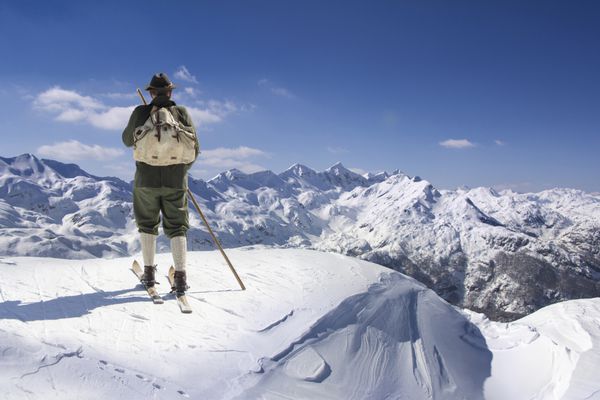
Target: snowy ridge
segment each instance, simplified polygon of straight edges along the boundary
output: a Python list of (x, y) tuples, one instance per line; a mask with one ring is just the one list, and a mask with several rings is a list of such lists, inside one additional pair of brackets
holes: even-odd
[[(598, 195), (571, 189), (554, 189), (536, 193), (521, 194), (510, 191), (498, 192), (489, 188), (438, 190), (425, 180), (398, 172), (358, 175), (339, 163), (319, 173), (303, 164), (295, 164), (281, 174), (265, 171), (248, 174), (234, 169), (221, 173), (207, 181), (190, 178), (189, 183), (213, 229), (226, 247), (262, 244), (280, 247), (302, 247), (351, 255), (396, 269), (418, 279), (453, 304), (484, 312), (493, 319), (512, 320), (552, 303), (575, 298), (600, 296), (600, 199)], [(0, 247), (3, 255), (29, 255), (76, 258), (125, 256), (139, 251), (139, 241), (132, 215), (131, 185), (115, 178), (94, 177), (71, 164), (39, 159), (26, 153), (20, 157), (0, 159)], [(196, 213), (192, 211), (189, 249), (212, 249), (212, 242)], [(158, 245), (159, 251), (168, 251), (168, 241), (161, 235)]]
[[(490, 321), (483, 315), (464, 311), (471, 321), (478, 326), (485, 338), (489, 349), (494, 355), (492, 366), (492, 376), (485, 383), (486, 398), (495, 399), (520, 398), (535, 399), (595, 399), (600, 392), (589, 384), (589, 380), (599, 380), (598, 364), (600, 366), (599, 337), (593, 332), (600, 329), (600, 299), (574, 300), (551, 305), (510, 324), (504, 324)], [(536, 371), (534, 376), (530, 371)]]
[[(430, 399), (574, 399), (591, 398), (600, 391), (597, 367), (600, 356), (600, 304), (598, 299), (578, 300), (550, 306), (510, 324), (492, 322), (480, 314), (456, 309), (414, 279), (377, 265), (345, 256), (305, 250), (244, 247), (227, 251), (248, 289), (241, 292), (217, 251), (189, 253), (190, 301), (195, 313), (182, 315), (171, 297), (162, 305), (154, 305), (128, 269), (133, 258), (82, 261), (22, 257), (0, 258), (0, 388), (5, 399), (156, 398), (167, 399), (204, 398), (235, 399), (263, 398), (328, 399), (370, 399), (393, 398)], [(159, 273), (165, 273), (171, 256), (158, 254)]]
[[(363, 399), (368, 398), (379, 399), (410, 394), (414, 398), (483, 398), (483, 381), (489, 376), (491, 355), (485, 348), (485, 340), (477, 332), (476, 328), (465, 330), (465, 320), (435, 294), (421, 285), (398, 274), (384, 275), (365, 292), (351, 296), (314, 323), (311, 328), (284, 350), (261, 363), (262, 371), (255, 379), (255, 385), (239, 398), (259, 398), (271, 393), (285, 394), (294, 398)], [(295, 378), (299, 381), (290, 388), (289, 377)]]

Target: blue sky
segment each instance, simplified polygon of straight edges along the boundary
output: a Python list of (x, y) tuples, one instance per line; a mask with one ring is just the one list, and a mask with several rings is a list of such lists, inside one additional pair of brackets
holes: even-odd
[(196, 122), (203, 151), (192, 173), (205, 179), (232, 167), (248, 172), (267, 168), (279, 173), (297, 161), (320, 171), (339, 161), (358, 171), (400, 170), (427, 179), (439, 188), (486, 186), (531, 191), (560, 186), (600, 192), (600, 23), (600, 5), (593, 1), (279, 1), (165, 2), (143, 1), (66, 2), (4, 1), (0, 2), (0, 74), (4, 82), (0, 90), (2, 157), (28, 153), (78, 164), (96, 175), (115, 175), (129, 180), (134, 168), (130, 150), (122, 145), (120, 136), (131, 107), (139, 102), (134, 88), (144, 86), (155, 72), (165, 71), (178, 86), (173, 99), (189, 108)]

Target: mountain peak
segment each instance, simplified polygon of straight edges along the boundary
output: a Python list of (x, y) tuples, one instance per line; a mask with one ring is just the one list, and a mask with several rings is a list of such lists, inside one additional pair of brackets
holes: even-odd
[(73, 178), (80, 176), (97, 179), (104, 179), (123, 182), (117, 178), (107, 177), (103, 178), (92, 175), (80, 168), (77, 164), (69, 163), (64, 163), (49, 159), (40, 159), (31, 153), (25, 153), (15, 157), (5, 158), (0, 156), (0, 161), (4, 162), (9, 172), (15, 175), (26, 177), (31, 177), (35, 176), (46, 179), (55, 179), (57, 175), (66, 178)]
[(387, 171), (381, 171), (376, 173), (368, 172), (367, 172), (361, 175), (362, 176), (370, 183), (375, 183), (384, 181), (391, 176)]
[(327, 171), (346, 171), (353, 172), (348, 169), (339, 161), (330, 167), (325, 170)]
[(212, 178), (207, 181), (207, 183), (212, 184), (226, 184), (226, 182), (238, 181), (239, 180), (247, 177), (248, 175), (236, 168), (232, 168), (218, 174)]
[(346, 167), (340, 162), (336, 162), (336, 163), (322, 172), (325, 174), (332, 174), (337, 176), (342, 175), (351, 175), (349, 176), (364, 178), (363, 176), (351, 170)]
[(218, 175), (211, 179), (211, 180), (219, 178), (230, 180), (233, 180), (241, 178), (246, 176), (246, 174), (240, 170), (236, 168), (232, 168), (225, 171), (218, 174)]
[(334, 186), (343, 188), (345, 190), (350, 190), (357, 186), (368, 186), (368, 181), (365, 177), (346, 168), (341, 162), (337, 162), (320, 174)]
[(283, 172), (282, 174), (287, 175), (292, 174), (299, 177), (316, 175), (316, 171), (305, 165), (299, 163), (295, 163)]
[(38, 160), (38, 158), (32, 153), (24, 153), (16, 157), (16, 159), (21, 160), (25, 159), (30, 160)]
[(25, 153), (15, 157), (6, 158), (0, 157), (0, 160), (4, 162), (11, 173), (16, 175), (23, 176), (30, 176), (44, 173), (45, 169), (44, 163), (39, 160), (36, 156), (31, 153)]
[(246, 176), (246, 174), (240, 170), (236, 168), (232, 168), (226, 171), (225, 172), (226, 176), (232, 179), (238, 178), (241, 177)]
[(39, 160), (34, 154), (30, 153), (24, 153), (14, 157), (0, 157), (0, 160), (4, 161), (7, 164), (11, 164), (35, 161), (39, 161)]

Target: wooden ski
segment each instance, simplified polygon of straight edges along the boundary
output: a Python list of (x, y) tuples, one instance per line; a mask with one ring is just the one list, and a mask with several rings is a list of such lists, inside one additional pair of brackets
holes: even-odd
[[(178, 305), (182, 313), (192, 313), (192, 309), (185, 294), (179, 294), (175, 293)], [(172, 265), (169, 270), (168, 275), (169, 282), (172, 288), (175, 286), (174, 279), (175, 269)]]
[(163, 304), (164, 302), (163, 298), (160, 295), (154, 286), (151, 287), (146, 285), (142, 282), (143, 272), (141, 267), (138, 262), (134, 259), (131, 269), (138, 279), (142, 284), (151, 298), (154, 304)]

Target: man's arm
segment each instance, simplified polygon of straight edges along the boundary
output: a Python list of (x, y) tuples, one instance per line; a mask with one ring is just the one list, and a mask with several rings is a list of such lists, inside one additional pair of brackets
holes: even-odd
[(131, 115), (128, 123), (122, 134), (122, 140), (124, 144), (128, 147), (132, 147), (134, 143), (134, 131), (137, 126), (139, 126), (138, 122), (139, 118), (139, 114), (144, 106), (139, 106), (134, 109)]

